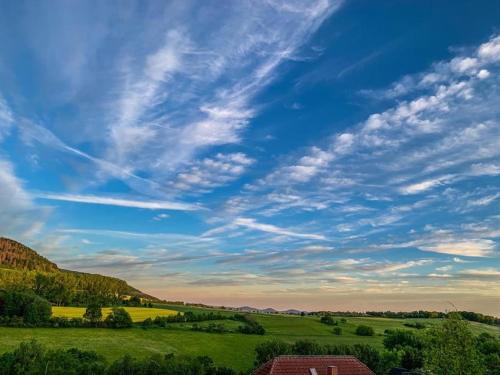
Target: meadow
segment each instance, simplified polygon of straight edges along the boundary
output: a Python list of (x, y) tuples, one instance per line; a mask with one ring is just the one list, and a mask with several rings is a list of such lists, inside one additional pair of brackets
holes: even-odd
[[(266, 328), (266, 335), (245, 335), (238, 333), (227, 333), (221, 334), (191, 331), (191, 323), (171, 323), (168, 328), (142, 328), (138, 326), (132, 328), (119, 330), (95, 328), (14, 328), (0, 327), (0, 352), (11, 350), (21, 342), (34, 339), (50, 347), (64, 348), (77, 347), (81, 349), (94, 350), (103, 355), (109, 360), (113, 360), (127, 353), (137, 357), (143, 357), (153, 353), (171, 353), (195, 355), (207, 355), (213, 358), (216, 364), (231, 367), (237, 370), (246, 370), (252, 367), (255, 356), (254, 347), (260, 343), (273, 339), (279, 339), (290, 342), (305, 339), (313, 340), (325, 344), (345, 344), (366, 343), (382, 349), (383, 334), (385, 329), (397, 328), (412, 329), (404, 326), (404, 323), (412, 323), (418, 321), (428, 326), (439, 323), (439, 319), (398, 319), (355, 317), (346, 317), (346, 322), (339, 324), (343, 331), (341, 336), (337, 336), (332, 333), (333, 327), (320, 323), (318, 317), (310, 316), (301, 317), (299, 316), (252, 314), (253, 318)], [(173, 305), (162, 308), (126, 308), (132, 313), (137, 309), (137, 314), (148, 317), (158, 313), (169, 314), (188, 311), (208, 311), (204, 309)], [(470, 323), (475, 333), (487, 332), (494, 335), (500, 335), (500, 328), (476, 323)], [(374, 327), (375, 335), (371, 337), (362, 337), (355, 335), (355, 329), (360, 323)], [(236, 322), (226, 320), (217, 321), (232, 329)], [(61, 311), (67, 314), (80, 312), (68, 307)], [(58, 308), (54, 308), (54, 313), (57, 314)]]
[[(152, 308), (136, 307), (125, 307), (134, 322), (141, 322), (148, 318), (154, 318), (157, 316), (165, 316), (176, 315), (178, 311), (167, 309)], [(61, 307), (53, 306), (52, 309), (52, 315), (56, 317), (77, 318), (82, 318), (85, 312), (86, 308), (84, 307)], [(104, 319), (111, 311), (111, 307), (101, 309), (103, 317)]]

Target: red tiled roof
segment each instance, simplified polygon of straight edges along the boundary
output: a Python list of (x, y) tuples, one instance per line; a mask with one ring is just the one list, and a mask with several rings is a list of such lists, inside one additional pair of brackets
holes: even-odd
[(338, 375), (376, 375), (366, 365), (353, 356), (319, 356), (279, 356), (267, 362), (251, 374), (254, 375), (310, 375), (309, 369), (315, 368), (318, 375), (327, 375), (327, 366), (337, 366), (338, 370)]

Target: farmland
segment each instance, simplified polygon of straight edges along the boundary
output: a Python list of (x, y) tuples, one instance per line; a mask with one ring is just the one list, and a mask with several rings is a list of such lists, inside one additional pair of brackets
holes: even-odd
[[(174, 310), (166, 309), (151, 308), (135, 307), (125, 307), (134, 322), (141, 322), (148, 318), (154, 318), (157, 316), (168, 316), (177, 314), (179, 312)], [(83, 307), (53, 307), (52, 312), (53, 316), (57, 317), (76, 318), (82, 318), (84, 313), (86, 309)], [(105, 317), (111, 312), (111, 308), (103, 308), (102, 311), (103, 317)]]
[[(153, 353), (171, 353), (195, 355), (207, 355), (213, 358), (217, 364), (227, 366), (239, 370), (245, 370), (251, 368), (255, 357), (254, 349), (257, 344), (272, 339), (279, 339), (290, 342), (302, 339), (307, 339), (326, 344), (345, 344), (366, 343), (382, 349), (383, 330), (393, 328), (405, 328), (404, 323), (420, 321), (428, 326), (439, 323), (439, 319), (395, 319), (360, 317), (346, 317), (346, 322), (339, 325), (342, 329), (342, 336), (337, 336), (332, 333), (333, 327), (320, 323), (318, 317), (252, 314), (253, 318), (265, 327), (266, 335), (245, 335), (237, 333), (227, 333), (221, 334), (191, 331), (191, 323), (171, 323), (168, 328), (142, 328), (138, 326), (133, 328), (118, 330), (95, 328), (16, 328), (0, 327), (0, 352), (11, 350), (22, 341), (35, 339), (49, 347), (66, 348), (74, 347), (97, 351), (111, 361), (127, 353), (139, 357), (143, 357)], [(149, 317), (158, 313), (158, 315), (189, 311), (205, 312), (208, 310), (172, 305), (162, 309), (140, 308), (136, 311), (131, 308), (127, 308), (137, 322), (139, 315)], [(362, 337), (355, 335), (354, 331), (359, 324), (365, 324), (374, 328), (376, 334), (372, 337)], [(482, 324), (470, 324), (475, 333), (488, 332), (495, 335), (500, 334), (500, 329)], [(54, 308), (54, 315), (80, 314), (80, 310)], [(217, 321), (232, 329), (237, 323), (233, 321), (223, 320)]]

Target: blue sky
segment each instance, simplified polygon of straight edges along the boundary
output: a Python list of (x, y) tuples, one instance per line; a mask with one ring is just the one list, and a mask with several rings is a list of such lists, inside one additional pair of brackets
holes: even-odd
[(0, 7), (0, 234), (22, 240), (66, 268), (118, 276), (161, 298), (218, 304), (345, 310), (386, 309), (448, 309), (454, 306), (499, 315), (500, 157), (500, 5), (490, 1), (465, 2), (399, 1), (266, 1), (224, 2), (121, 2), (64, 1), (38, 2), (4, 2)]

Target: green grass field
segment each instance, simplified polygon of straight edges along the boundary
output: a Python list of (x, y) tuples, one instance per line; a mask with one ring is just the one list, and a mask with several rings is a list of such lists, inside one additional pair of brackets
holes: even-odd
[[(165, 316), (176, 315), (178, 311), (167, 309), (150, 308), (136, 307), (125, 307), (134, 322), (141, 322), (148, 318), (154, 318), (157, 316)], [(53, 307), (52, 310), (53, 316), (59, 317), (76, 318), (81, 318), (85, 312), (86, 309), (83, 307)], [(103, 319), (111, 312), (111, 308), (102, 308)]]
[[(367, 343), (381, 348), (384, 330), (390, 328), (408, 328), (402, 325), (406, 322), (415, 322), (417, 319), (353, 318), (346, 317), (347, 323), (339, 324), (343, 331), (342, 337), (331, 334), (333, 327), (322, 324), (317, 317), (302, 317), (279, 315), (263, 315), (253, 314), (254, 318), (266, 328), (266, 335), (261, 336), (233, 333), (217, 334), (191, 331), (189, 323), (175, 323), (166, 328), (155, 328), (145, 329), (138, 327), (120, 330), (85, 328), (12, 328), (0, 327), (0, 352), (11, 350), (23, 341), (35, 339), (49, 347), (69, 348), (74, 347), (90, 350), (94, 350), (103, 355), (111, 361), (127, 353), (139, 357), (154, 353), (172, 353), (196, 355), (207, 355), (213, 358), (217, 364), (227, 366), (239, 370), (246, 370), (252, 367), (255, 355), (254, 348), (259, 343), (275, 338), (290, 342), (302, 339), (310, 339), (321, 343), (344, 344)], [(372, 337), (359, 337), (353, 333), (358, 324), (364, 324), (374, 327), (376, 334)], [(470, 323), (475, 333), (488, 332), (495, 335), (500, 335), (500, 328)], [(142, 309), (150, 311), (163, 310), (172, 313), (179, 311), (200, 311), (200, 309), (173, 305), (158, 309)], [(428, 326), (438, 324), (439, 320), (418, 319)], [(229, 329), (234, 328), (236, 322), (224, 320), (218, 322), (225, 324)]]

